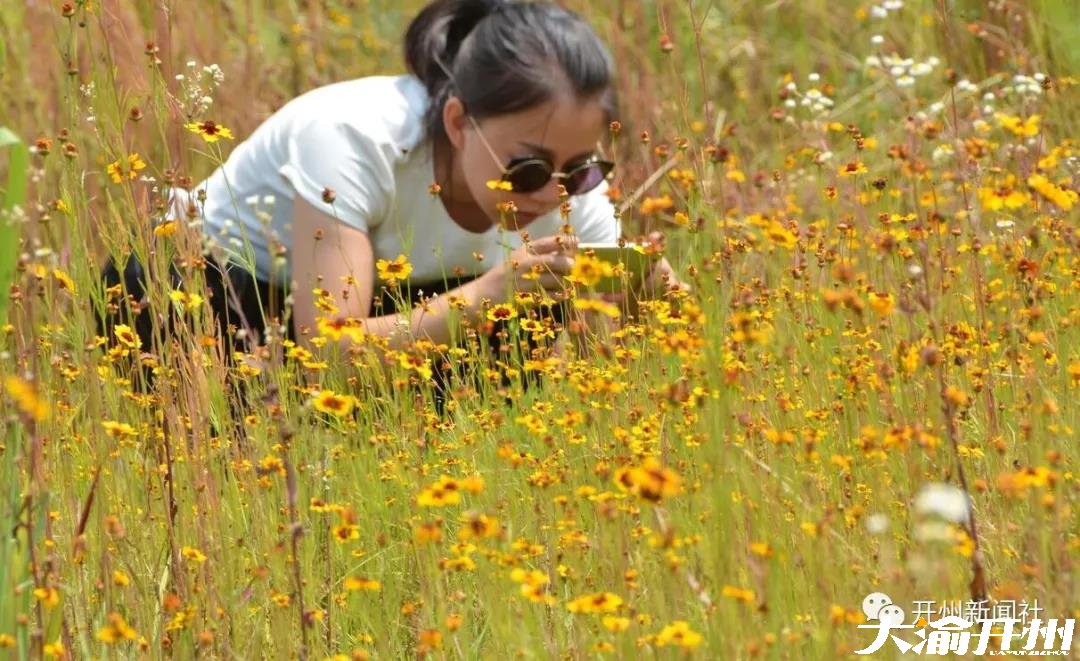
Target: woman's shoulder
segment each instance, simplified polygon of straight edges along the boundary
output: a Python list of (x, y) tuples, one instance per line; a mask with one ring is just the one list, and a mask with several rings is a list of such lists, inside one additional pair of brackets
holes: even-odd
[(425, 88), (419, 79), (411, 75), (378, 75), (359, 78), (328, 84), (309, 91), (295, 98), (281, 109), (291, 119), (293, 124), (300, 126), (315, 122), (335, 125), (344, 131), (359, 133), (380, 142), (386, 142), (406, 151), (412, 149), (423, 137), (423, 116), (430, 101)]

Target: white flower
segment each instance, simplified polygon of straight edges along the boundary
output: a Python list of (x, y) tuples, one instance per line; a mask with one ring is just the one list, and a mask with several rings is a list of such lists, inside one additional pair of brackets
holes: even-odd
[(915, 79), (908, 75), (904, 75), (896, 80), (896, 84), (900, 87), (912, 87), (915, 83)]
[(866, 520), (866, 530), (872, 534), (880, 534), (886, 531), (889, 526), (889, 521), (887, 516), (883, 514), (877, 513), (869, 516)]
[(962, 523), (968, 521), (970, 506), (968, 497), (965, 492), (953, 485), (941, 483), (931, 483), (923, 486), (915, 499), (915, 511), (921, 514), (933, 514), (955, 523)]
[(886, 0), (883, 4), (883, 6), (886, 10), (893, 11), (897, 11), (903, 8), (903, 0)]
[(915, 529), (914, 536), (917, 541), (953, 541), (953, 535), (951, 526), (946, 523), (939, 521), (930, 521), (919, 524)]
[(1000, 219), (995, 224), (998, 229), (1011, 229), (1015, 224), (1013, 220), (1005, 219)]
[(947, 144), (943, 144), (936, 147), (932, 155), (933, 162), (940, 162), (952, 156), (954, 151), (951, 145)]
[(959, 81), (956, 86), (957, 90), (964, 93), (973, 92), (977, 91), (977, 86), (975, 85), (969, 80), (965, 78)]
[(884, 38), (881, 34), (876, 34), (871, 37), (871, 43), (875, 45), (880, 45), (884, 43)]
[(932, 72), (933, 66), (927, 62), (923, 62), (914, 65), (911, 69), (910, 73), (915, 76), (921, 76), (926, 75)]
[(794, 99), (787, 99), (784, 103), (785, 107), (790, 108), (796, 108), (798, 104), (796, 102)]
[(865, 62), (866, 66), (876, 68), (880, 68), (882, 63), (879, 57), (875, 55), (871, 55), (866, 58)]
[(900, 65), (895, 65), (890, 68), (890, 74), (894, 77), (901, 77), (907, 73), (907, 68)]
[(875, 5), (871, 9), (871, 15), (875, 18), (886, 18), (888, 15), (888, 10), (883, 7)]
[(808, 74), (808, 80), (811, 82), (816, 82), (820, 80), (820, 75), (815, 72), (813, 73)]

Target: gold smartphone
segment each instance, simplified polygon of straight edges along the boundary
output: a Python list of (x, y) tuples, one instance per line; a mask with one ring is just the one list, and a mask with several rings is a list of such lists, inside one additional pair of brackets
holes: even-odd
[(586, 290), (602, 293), (615, 293), (642, 288), (660, 254), (647, 244), (627, 243), (622, 245), (602, 243), (580, 243), (577, 248), (579, 255), (590, 256), (601, 262), (602, 273), (596, 281), (591, 284), (581, 283)]

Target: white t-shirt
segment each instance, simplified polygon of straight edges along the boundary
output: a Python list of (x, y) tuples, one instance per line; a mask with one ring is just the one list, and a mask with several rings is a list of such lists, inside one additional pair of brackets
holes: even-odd
[[(413, 75), (367, 77), (323, 86), (293, 99), (259, 126), (198, 189), (205, 189), (207, 197), (203, 210), (204, 234), (242, 264), (254, 263), (256, 277), (271, 282), (271, 253), (284, 246), (285, 268), (277, 267), (276, 283), (288, 283), (291, 276), (292, 211), (295, 195), (369, 234), (376, 260), (406, 255), (413, 268), (409, 282), (421, 285), (449, 280), (458, 266), (469, 276), (484, 272), (503, 260), (506, 251), (521, 244), (519, 232), (495, 227), (481, 233), (468, 232), (449, 217), (439, 197), (428, 192), (434, 178), (431, 141), (424, 139), (423, 115), (430, 100), (425, 88)], [(588, 193), (571, 198), (570, 223), (582, 242), (615, 242), (620, 231), (604, 184)], [(557, 209), (536, 219), (525, 228), (532, 239), (555, 234), (563, 223)], [(337, 195), (332, 208), (322, 198), (327, 187)], [(475, 260), (474, 253), (483, 254), (483, 261)]]

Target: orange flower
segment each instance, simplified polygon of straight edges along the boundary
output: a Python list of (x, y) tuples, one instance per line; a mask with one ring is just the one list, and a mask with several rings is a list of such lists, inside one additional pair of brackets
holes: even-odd
[(487, 318), (492, 321), (508, 321), (516, 318), (518, 314), (514, 307), (505, 303), (501, 303), (494, 306), (487, 311)]
[(862, 161), (852, 161), (838, 169), (838, 175), (842, 177), (848, 177), (866, 173), (867, 169)]

